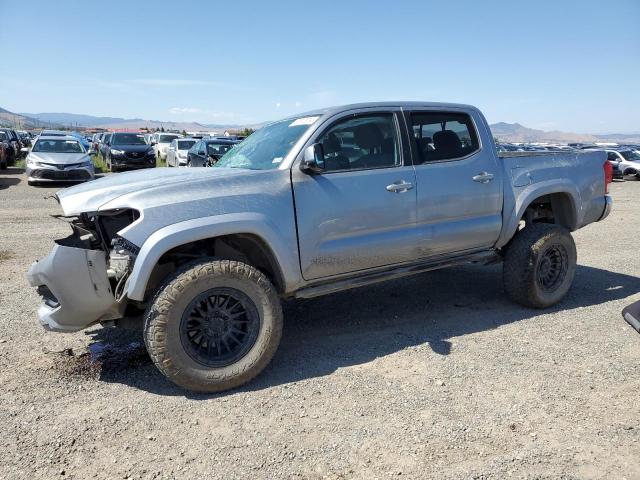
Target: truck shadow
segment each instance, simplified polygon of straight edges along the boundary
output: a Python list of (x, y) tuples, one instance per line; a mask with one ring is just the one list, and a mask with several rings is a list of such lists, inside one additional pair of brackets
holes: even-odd
[[(331, 374), (339, 368), (363, 364), (410, 347), (425, 346), (440, 355), (452, 355), (451, 338), (497, 328), (511, 323), (530, 320), (542, 315), (619, 300), (640, 292), (640, 278), (586, 266), (579, 266), (573, 287), (562, 303), (548, 310), (532, 310), (513, 304), (504, 296), (500, 266), (483, 267), (471, 265), (432, 272), (311, 300), (289, 301), (284, 305), (285, 323), (281, 344), (271, 364), (254, 380), (240, 389), (217, 395), (192, 394), (168, 382), (155, 368), (146, 355), (143, 363), (136, 363), (135, 368), (102, 368), (100, 379), (107, 382), (122, 383), (160, 395), (178, 395), (199, 399), (257, 390)], [(89, 333), (99, 342), (132, 342), (133, 334), (111, 329), (101, 329)]]

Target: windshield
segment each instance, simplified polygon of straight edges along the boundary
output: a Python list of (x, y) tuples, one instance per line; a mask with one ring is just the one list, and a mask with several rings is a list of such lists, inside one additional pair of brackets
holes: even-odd
[(187, 150), (191, 148), (195, 143), (197, 141), (193, 140), (182, 140), (177, 142), (178, 146), (178, 150)]
[(84, 151), (78, 140), (67, 140), (47, 139), (45, 140), (38, 140), (35, 144), (32, 150), (34, 152), (59, 153), (83, 153)]
[(640, 161), (640, 153), (637, 151), (633, 151), (629, 150), (631, 151), (623, 151), (619, 153), (626, 159), (626, 160), (635, 162)]
[(229, 150), (213, 167), (219, 168), (241, 168), (257, 170), (265, 170), (277, 168), (293, 146), (307, 130), (319, 117), (313, 116), (311, 117), (302, 117), (297, 119), (281, 121), (266, 126), (258, 130), (234, 148)]
[(177, 135), (160, 135), (159, 138), (159, 142), (157, 143), (170, 143), (174, 140), (178, 138), (181, 138)]
[(126, 133), (116, 133), (118, 134), (113, 134), (111, 143), (114, 145), (145, 145), (147, 144), (142, 134)]

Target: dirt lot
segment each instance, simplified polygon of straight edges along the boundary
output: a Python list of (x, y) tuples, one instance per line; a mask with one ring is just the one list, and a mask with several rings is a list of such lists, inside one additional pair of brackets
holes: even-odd
[[(268, 370), (247, 387), (222, 395), (193, 395), (170, 385), (152, 366), (135, 333), (99, 328), (75, 334), (48, 334), (35, 322), (39, 299), (23, 275), (32, 261), (48, 253), (54, 238), (68, 234), (66, 225), (48, 215), (59, 212), (55, 200), (42, 198), (56, 189), (28, 187), (22, 172), (14, 169), (0, 175), (0, 449), (0, 478), (363, 478), (640, 478), (640, 336), (621, 319), (621, 308), (640, 297), (639, 219), (640, 181), (613, 184), (615, 208), (608, 220), (575, 233), (580, 263), (573, 289), (562, 304), (548, 311), (530, 311), (510, 303), (503, 296), (500, 267), (460, 267), (314, 300), (288, 303), (285, 307), (285, 328), (281, 347)], [(92, 363), (88, 347), (96, 352)]]

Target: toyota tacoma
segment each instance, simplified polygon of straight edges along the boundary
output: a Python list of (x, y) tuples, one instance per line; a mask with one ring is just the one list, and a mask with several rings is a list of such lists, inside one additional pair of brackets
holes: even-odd
[(73, 233), (56, 241), (51, 254), (31, 266), (27, 278), (44, 298), (37, 315), (42, 326), (55, 332), (74, 332), (97, 324), (124, 325), (139, 319), (148, 351), (156, 367), (178, 386), (197, 391), (221, 391), (245, 384), (268, 365), (280, 341), (283, 318), (281, 298), (309, 298), (462, 263), (502, 263), (505, 294), (527, 308), (546, 308), (559, 302), (570, 288), (576, 271), (576, 249), (571, 232), (607, 217), (613, 204), (607, 190), (613, 172), (604, 152), (497, 152), (488, 124), (479, 110), (467, 105), (417, 102), (391, 102), (350, 105), (311, 112), (266, 125), (227, 153), (212, 168), (160, 169), (114, 175), (58, 192), (56, 197)]

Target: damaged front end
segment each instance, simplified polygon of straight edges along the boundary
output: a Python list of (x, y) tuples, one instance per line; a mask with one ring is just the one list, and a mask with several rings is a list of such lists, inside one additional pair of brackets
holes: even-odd
[(123, 318), (127, 305), (127, 300), (123, 293), (139, 248), (117, 234), (139, 218), (139, 213), (131, 208), (69, 217), (56, 217), (68, 222), (74, 232), (70, 236), (55, 241), (55, 246), (49, 255), (32, 265), (27, 274), (28, 281), (43, 296), (43, 303), (38, 310), (39, 320), (44, 329), (61, 332), (74, 332), (88, 327), (93, 324)]

